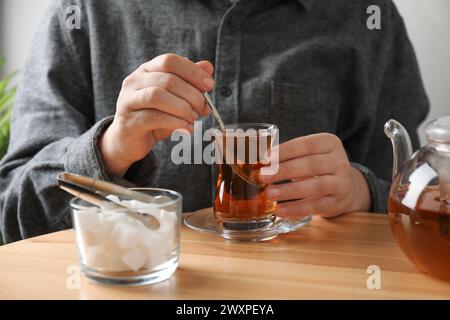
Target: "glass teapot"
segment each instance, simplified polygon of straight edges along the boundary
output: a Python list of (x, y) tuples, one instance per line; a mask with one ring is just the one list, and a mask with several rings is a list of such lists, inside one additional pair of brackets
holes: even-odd
[(434, 276), (450, 281), (450, 115), (430, 122), (425, 128), (427, 140), (427, 144), (413, 154), (410, 138), (404, 127), (395, 120), (389, 120), (385, 125), (384, 129), (385, 133), (391, 140), (393, 148), (393, 179), (389, 195), (388, 204), (389, 221), (392, 231), (397, 242), (407, 257), (421, 270)]

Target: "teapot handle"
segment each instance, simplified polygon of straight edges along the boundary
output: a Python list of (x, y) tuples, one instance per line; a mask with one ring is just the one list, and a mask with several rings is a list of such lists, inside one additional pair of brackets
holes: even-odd
[(411, 157), (413, 152), (412, 147), (411, 141), (408, 133), (406, 129), (397, 121), (393, 119), (389, 119), (384, 126), (384, 131), (386, 135), (391, 141), (393, 149), (393, 158), (392, 181), (395, 177), (400, 171), (405, 162)]

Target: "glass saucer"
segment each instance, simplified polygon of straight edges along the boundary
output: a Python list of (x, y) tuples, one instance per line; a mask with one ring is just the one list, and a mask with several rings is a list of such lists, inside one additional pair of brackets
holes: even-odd
[(286, 219), (278, 218), (269, 226), (263, 229), (239, 231), (222, 231), (218, 229), (215, 223), (214, 216), (212, 208), (207, 208), (191, 213), (186, 214), (184, 217), (184, 224), (188, 227), (196, 231), (220, 235), (222, 237), (227, 240), (254, 242), (266, 241), (274, 238), (280, 234), (292, 232), (308, 224), (312, 220), (312, 216), (304, 217), (297, 219)]

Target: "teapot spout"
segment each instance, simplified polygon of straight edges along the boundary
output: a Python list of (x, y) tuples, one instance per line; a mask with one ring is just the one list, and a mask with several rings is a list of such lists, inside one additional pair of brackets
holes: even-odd
[(412, 153), (412, 146), (410, 138), (408, 133), (404, 127), (397, 121), (393, 119), (388, 120), (384, 127), (384, 131), (386, 135), (391, 141), (393, 149), (393, 159), (392, 180), (399, 173), (404, 163), (411, 157)]

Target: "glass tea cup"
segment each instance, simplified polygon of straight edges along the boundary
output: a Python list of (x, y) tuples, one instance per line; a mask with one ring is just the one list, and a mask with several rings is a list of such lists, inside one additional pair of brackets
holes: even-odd
[(278, 144), (278, 129), (274, 124), (252, 123), (240, 124), (227, 125), (225, 131), (215, 128), (213, 134), (215, 149), (216, 160), (218, 164), (218, 178), (213, 210), (217, 228), (223, 233), (240, 235), (244, 232), (249, 232), (269, 228), (274, 222), (276, 218), (274, 213), (276, 206), (276, 201), (268, 199), (266, 190), (268, 185), (261, 182), (258, 177), (262, 170), (272, 171), (278, 169), (277, 164), (278, 157), (273, 146)]
[[(137, 188), (133, 190), (142, 192), (150, 196), (155, 200), (151, 203), (145, 203), (130, 199), (120, 199), (111, 196), (113, 201), (118, 201), (128, 209), (110, 209), (96, 207), (78, 198), (71, 199), (72, 219), (76, 235), (80, 267), (82, 271), (89, 279), (102, 284), (135, 286), (156, 283), (170, 278), (177, 268), (179, 260), (180, 233), (182, 205), (182, 196), (178, 193), (170, 190), (153, 188)], [(146, 224), (145, 216), (150, 214), (159, 220), (160, 227), (155, 229)], [(134, 214), (128, 214), (131, 209)]]

